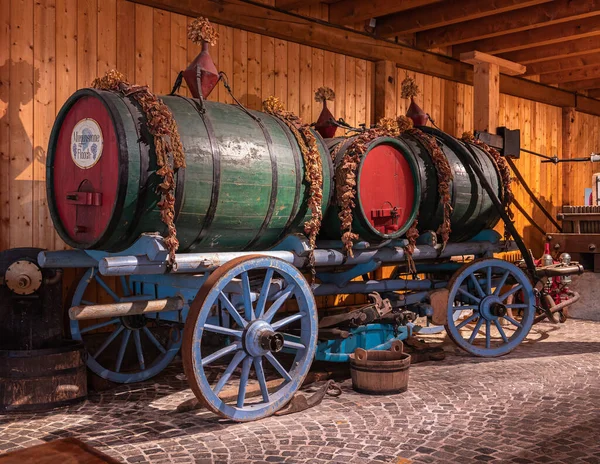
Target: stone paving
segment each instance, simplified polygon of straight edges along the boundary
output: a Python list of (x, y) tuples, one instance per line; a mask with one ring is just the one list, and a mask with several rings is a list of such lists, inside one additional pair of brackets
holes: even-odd
[(350, 380), (343, 383), (343, 395), (338, 398), (326, 397), (320, 406), (301, 413), (244, 424), (231, 423), (203, 410), (175, 412), (176, 406), (193, 396), (180, 376), (181, 365), (175, 364), (155, 380), (94, 394), (82, 405), (43, 414), (0, 416), (0, 453), (64, 437), (76, 437), (125, 463), (283, 462), (298, 463), (459, 463), (474, 462), (553, 463), (600, 463), (600, 323), (572, 320), (560, 326), (541, 324), (535, 326), (527, 341), (507, 357), (492, 359), (471, 358), (448, 344), (449, 355), (445, 361), (418, 364), (411, 368), (409, 390), (403, 394), (385, 397), (359, 395), (352, 391)]

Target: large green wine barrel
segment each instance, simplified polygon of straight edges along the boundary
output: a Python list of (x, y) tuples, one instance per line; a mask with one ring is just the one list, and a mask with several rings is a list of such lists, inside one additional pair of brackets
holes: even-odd
[[(302, 231), (304, 222), (311, 216), (307, 204), (309, 190), (304, 178), (305, 170), (302, 154), (292, 132), (277, 118), (258, 112), (246, 112), (238, 106), (206, 102), (204, 115), (198, 101), (180, 96), (163, 96), (163, 100), (174, 115), (184, 149), (187, 167), (179, 170), (176, 179), (175, 204), (175, 221), (181, 251), (257, 250), (270, 248), (289, 233)], [(47, 161), (47, 192), (49, 208), (57, 231), (63, 240), (72, 247), (116, 252), (127, 248), (144, 232), (166, 233), (166, 227), (160, 218), (158, 186), (161, 181), (157, 168), (153, 138), (148, 131), (146, 118), (135, 100), (117, 93), (83, 88), (71, 96), (58, 114), (50, 139)], [(315, 133), (323, 162), (323, 212), (327, 209), (332, 191), (330, 155), (319, 135)]]
[[(414, 222), (419, 209), (422, 185), (419, 176), (417, 158), (410, 148), (399, 139), (388, 137), (378, 137), (368, 145), (357, 168), (355, 206), (353, 213), (352, 229), (363, 240), (375, 242), (401, 238)], [(339, 206), (335, 203), (329, 210), (325, 218), (321, 234), (322, 238), (340, 238)], [(328, 139), (327, 144), (332, 154), (335, 154), (334, 166), (336, 171), (344, 161), (344, 155), (357, 138), (355, 137)]]
[[(493, 228), (501, 217), (483, 188), (480, 181), (468, 163), (470, 154), (465, 143), (439, 130), (427, 127), (420, 127), (424, 132), (434, 137), (449, 162), (453, 177), (450, 188), (452, 212), (451, 217), (451, 241), (464, 241), (474, 237), (483, 230)], [(431, 230), (436, 231), (443, 220), (443, 206), (438, 190), (437, 172), (428, 150), (415, 136), (403, 134), (400, 138), (416, 157), (419, 168), (419, 179), (422, 186), (418, 225), (419, 231)], [(469, 144), (475, 155), (475, 159), (485, 174), (487, 179), (499, 198), (503, 195), (501, 177), (495, 164), (485, 152), (476, 145)]]

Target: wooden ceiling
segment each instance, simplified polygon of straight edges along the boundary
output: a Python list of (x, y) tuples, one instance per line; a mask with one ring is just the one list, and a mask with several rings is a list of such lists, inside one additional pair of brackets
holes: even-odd
[(461, 53), (477, 50), (525, 65), (530, 79), (594, 97), (600, 96), (600, 0), (275, 0), (275, 7), (288, 11), (327, 3), (329, 23), (348, 26), (365, 31), (377, 37), (411, 45), (417, 48), (459, 57)]

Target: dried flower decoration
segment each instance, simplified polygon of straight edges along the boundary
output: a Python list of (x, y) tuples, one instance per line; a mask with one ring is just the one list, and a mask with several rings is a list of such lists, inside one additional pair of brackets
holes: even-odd
[(197, 17), (188, 27), (188, 37), (194, 44), (201, 45), (204, 41), (212, 46), (216, 44), (218, 37), (218, 33), (211, 23), (205, 17)]
[(399, 130), (397, 121), (392, 118), (381, 118), (378, 123), (377, 127), (382, 129), (387, 132), (392, 136), (396, 137), (400, 134), (400, 130)]
[(414, 78), (409, 76), (407, 72), (405, 77), (401, 84), (401, 98), (406, 99), (413, 98), (419, 94), (420, 90)]
[(414, 128), (414, 123), (412, 119), (406, 116), (402, 115), (401, 115), (397, 117), (396, 122), (399, 132), (402, 133), (406, 131), (410, 130)]
[(284, 106), (278, 98), (274, 96), (270, 96), (263, 101), (263, 107), (264, 111), (270, 114), (276, 114), (285, 113)]
[(335, 93), (331, 88), (327, 87), (319, 87), (315, 93), (315, 101), (317, 102), (334, 101), (335, 99)]
[(157, 188), (161, 198), (157, 205), (160, 211), (161, 220), (167, 227), (167, 232), (165, 237), (165, 245), (169, 252), (169, 260), (171, 265), (176, 266), (175, 255), (179, 245), (175, 223), (175, 191), (176, 187), (175, 174), (178, 168), (186, 168), (185, 155), (175, 119), (168, 106), (157, 96), (150, 91), (147, 86), (134, 85), (127, 82), (122, 74), (115, 70), (110, 70), (102, 77), (96, 78), (92, 83), (92, 87), (103, 90), (119, 92), (125, 96), (130, 96), (139, 104), (147, 119), (147, 126), (154, 139), (156, 162), (158, 166), (157, 175), (163, 179)]

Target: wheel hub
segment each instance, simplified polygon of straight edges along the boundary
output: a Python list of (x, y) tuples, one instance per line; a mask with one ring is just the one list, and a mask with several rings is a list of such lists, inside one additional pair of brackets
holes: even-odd
[(250, 323), (246, 328), (242, 336), (243, 347), (248, 354), (252, 356), (262, 356), (270, 352), (279, 352), (283, 348), (284, 338), (282, 334), (274, 331), (270, 324), (265, 321), (258, 320)]
[(480, 304), (479, 309), (482, 316), (487, 320), (494, 320), (506, 316), (507, 312), (507, 308), (497, 296), (491, 295), (483, 299)]
[(128, 329), (133, 330), (137, 330), (141, 329), (146, 326), (147, 318), (143, 315), (132, 315), (130, 316), (124, 316), (120, 318), (123, 325)]

